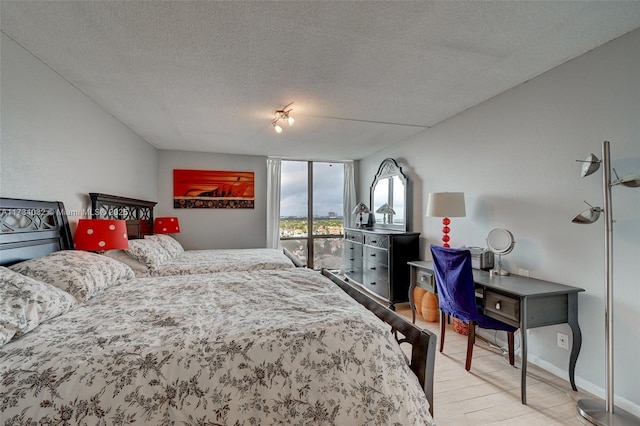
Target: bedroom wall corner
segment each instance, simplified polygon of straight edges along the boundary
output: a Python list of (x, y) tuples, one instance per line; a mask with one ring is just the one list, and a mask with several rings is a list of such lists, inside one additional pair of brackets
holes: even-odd
[(126, 126), (62, 78), (58, 74), (5, 34), (0, 33), (0, 87), (2, 91), (0, 113), (1, 148), (0, 153), (0, 195), (6, 197), (58, 201), (64, 201), (73, 228), (79, 217), (86, 217), (90, 206), (88, 192), (101, 192), (152, 200), (157, 196), (157, 150)]
[[(582, 332), (582, 346), (576, 367), (576, 380), (578, 387), (604, 398), (605, 356), (603, 219), (590, 226), (570, 223), (573, 217), (586, 208), (583, 200), (602, 206), (602, 170), (586, 178), (580, 178), (580, 161), (592, 152), (601, 158), (602, 141), (611, 141), (611, 164), (622, 177), (640, 171), (640, 29), (637, 29), (436, 125), (401, 143), (361, 160), (359, 191), (365, 194), (381, 160), (390, 156), (409, 166), (414, 185), (414, 215), (411, 230), (421, 232), (421, 255), (429, 259), (428, 244), (441, 244), (441, 219), (425, 217), (428, 192), (465, 191), (467, 217), (451, 219), (451, 246), (486, 246), (486, 237), (491, 228), (506, 228), (513, 232), (516, 241), (514, 251), (503, 258), (506, 268), (515, 273), (522, 269), (529, 271), (531, 277), (584, 288), (585, 292), (579, 294), (579, 321)], [(640, 190), (618, 186), (612, 189), (614, 224), (613, 231), (614, 251), (615, 403), (640, 417), (640, 371), (637, 367), (640, 332), (634, 321), (640, 315), (638, 278), (640, 274)], [(556, 332), (571, 334), (567, 324), (532, 329), (528, 339), (529, 361), (567, 379), (569, 352), (556, 346)]]
[[(257, 248), (265, 247), (266, 238), (267, 166), (266, 157), (258, 156), (166, 150), (158, 150), (158, 195), (155, 216), (178, 216), (182, 233), (173, 236), (187, 249), (212, 249)], [(173, 169), (234, 171), (243, 172), (254, 172), (255, 192), (254, 209), (218, 209), (211, 208), (173, 209)]]

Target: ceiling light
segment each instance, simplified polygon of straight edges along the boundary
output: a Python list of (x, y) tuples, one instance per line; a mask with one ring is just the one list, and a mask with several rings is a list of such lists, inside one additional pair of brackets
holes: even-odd
[(291, 115), (292, 108), (286, 109), (293, 104), (293, 101), (282, 108), (275, 111), (275, 117), (272, 122), (274, 129), (277, 133), (282, 133), (283, 129), (278, 123), (281, 120), (285, 121), (290, 125), (288, 126), (293, 126), (295, 119)]

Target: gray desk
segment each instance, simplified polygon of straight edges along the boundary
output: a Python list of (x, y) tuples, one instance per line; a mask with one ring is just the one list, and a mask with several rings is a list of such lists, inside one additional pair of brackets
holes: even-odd
[[(521, 329), (522, 364), (521, 369), (521, 403), (526, 404), (527, 337), (526, 329), (564, 323), (568, 323), (572, 331), (573, 341), (569, 361), (569, 378), (573, 390), (578, 391), (575, 382), (575, 367), (582, 341), (581, 331), (578, 322), (578, 293), (584, 291), (584, 289), (516, 275), (504, 276), (491, 275), (488, 271), (473, 270), (477, 296), (482, 298), (482, 308), (484, 314)], [(411, 282), (409, 292), (409, 297), (414, 323), (415, 321), (415, 308), (412, 295), (416, 286), (433, 293), (437, 293), (433, 270), (433, 261), (413, 261), (408, 263), (411, 270)]]

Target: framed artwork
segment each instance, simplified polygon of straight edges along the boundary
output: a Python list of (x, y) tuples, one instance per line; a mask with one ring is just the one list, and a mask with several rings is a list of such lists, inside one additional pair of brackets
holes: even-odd
[(217, 171), (195, 170), (174, 169), (173, 176), (173, 188), (174, 208), (254, 208), (255, 195), (254, 190), (254, 172)]

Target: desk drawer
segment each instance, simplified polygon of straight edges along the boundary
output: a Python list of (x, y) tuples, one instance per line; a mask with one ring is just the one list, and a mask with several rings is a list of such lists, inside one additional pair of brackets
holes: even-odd
[(520, 319), (520, 299), (511, 297), (488, 290), (486, 290), (484, 298), (485, 313), (489, 316), (498, 319), (502, 317), (519, 323)]
[(436, 294), (436, 286), (434, 277), (432, 273), (430, 272), (418, 269), (416, 272), (416, 281), (415, 285), (431, 293)]

